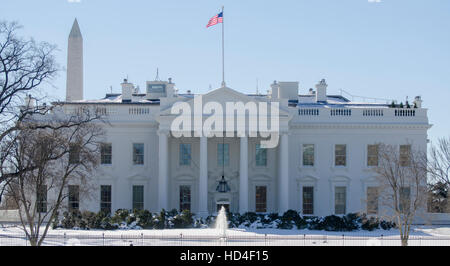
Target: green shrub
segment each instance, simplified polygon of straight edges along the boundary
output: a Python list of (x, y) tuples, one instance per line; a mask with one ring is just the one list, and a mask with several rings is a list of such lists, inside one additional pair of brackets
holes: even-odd
[(361, 216), (361, 229), (369, 231), (373, 231), (374, 230), (379, 229), (380, 225), (379, 219), (374, 217), (367, 217), (366, 213)]
[(192, 228), (193, 224), (193, 214), (188, 210), (183, 210), (180, 214), (176, 215), (173, 220), (174, 226), (174, 228)]
[(153, 216), (151, 212), (147, 210), (135, 210), (135, 216), (137, 223), (137, 225), (145, 229), (148, 229), (153, 228)]

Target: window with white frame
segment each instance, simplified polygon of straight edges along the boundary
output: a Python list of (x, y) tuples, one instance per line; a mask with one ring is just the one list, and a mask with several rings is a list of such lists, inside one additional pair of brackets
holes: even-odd
[(399, 210), (403, 213), (409, 212), (411, 202), (410, 199), (411, 190), (410, 187), (400, 187), (399, 192)]
[(336, 145), (335, 146), (335, 166), (346, 166), (347, 152), (347, 146), (344, 144), (338, 144)]
[(143, 210), (144, 208), (144, 186), (142, 185), (134, 185), (132, 191), (133, 192), (132, 199), (133, 200), (132, 204), (133, 210)]
[(255, 189), (255, 212), (266, 212), (267, 210), (267, 186), (256, 186)]
[(314, 187), (310, 186), (304, 186), (302, 190), (302, 210), (303, 214), (310, 215), (314, 214)]
[(40, 185), (37, 190), (36, 200), (37, 208), (37, 212), (42, 213), (46, 213), (47, 211), (47, 186), (45, 185)]
[(374, 214), (372, 215), (378, 214), (378, 205), (379, 191), (378, 187), (367, 187), (367, 214)]
[(379, 145), (367, 145), (367, 166), (378, 166), (378, 161), (379, 157), (378, 153)]
[(186, 210), (191, 211), (191, 187), (188, 185), (181, 185), (180, 188), (180, 211), (182, 211)]
[(303, 152), (302, 154), (303, 160), (303, 166), (314, 166), (314, 154), (315, 150), (314, 148), (314, 144), (303, 144), (302, 148)]
[(112, 204), (112, 189), (111, 185), (101, 185), (100, 190), (100, 211), (106, 214), (111, 214)]
[(335, 189), (335, 214), (342, 214), (342, 215), (346, 213), (346, 187), (344, 186), (336, 186)]
[(70, 212), (72, 212), (76, 210), (79, 210), (79, 186), (77, 185), (69, 185), (68, 188), (68, 208)]
[(400, 165), (403, 166), (409, 166), (410, 164), (411, 149), (411, 145), (400, 145)]
[(100, 152), (101, 150), (101, 164), (104, 165), (108, 165), (112, 164), (112, 144), (110, 143), (103, 143), (102, 142)]
[(134, 143), (133, 146), (133, 164), (136, 165), (143, 165), (144, 163), (144, 144), (142, 143)]
[(191, 144), (181, 143), (179, 147), (179, 162), (181, 166), (189, 166), (191, 163)]
[(261, 144), (256, 144), (255, 155), (256, 166), (267, 166), (267, 149), (261, 147)]
[(80, 161), (80, 151), (81, 149), (79, 145), (77, 144), (70, 144), (69, 149), (69, 163), (72, 164), (78, 164)]

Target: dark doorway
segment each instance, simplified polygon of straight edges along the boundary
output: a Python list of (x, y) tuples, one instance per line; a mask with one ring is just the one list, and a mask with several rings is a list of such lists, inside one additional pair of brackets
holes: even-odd
[(230, 208), (229, 204), (219, 204), (221, 203), (217, 204), (217, 212), (219, 212), (222, 207), (223, 206), (228, 214), (229, 212), (229, 208)]

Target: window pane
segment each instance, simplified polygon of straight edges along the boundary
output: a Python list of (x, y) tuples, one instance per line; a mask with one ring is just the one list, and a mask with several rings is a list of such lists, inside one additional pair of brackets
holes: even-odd
[(101, 164), (111, 164), (112, 162), (112, 144), (108, 143), (102, 143), (101, 146)]
[(191, 144), (180, 144), (180, 165), (185, 166), (189, 166), (191, 163)]
[(79, 209), (79, 186), (75, 185), (69, 185), (68, 187), (69, 193), (68, 198), (69, 210), (70, 212)]
[(229, 144), (218, 143), (217, 156), (217, 162), (218, 166), (229, 166)]
[(312, 215), (314, 212), (314, 200), (313, 187), (303, 187), (303, 214), (308, 214)]
[(138, 165), (143, 165), (144, 163), (144, 144), (140, 143), (137, 143), (133, 144), (133, 164)]
[(368, 145), (367, 148), (367, 165), (370, 166), (378, 166), (378, 145)]
[(335, 165), (338, 166), (346, 166), (346, 145), (335, 145)]
[(190, 186), (186, 185), (182, 185), (181, 187), (180, 185), (180, 211), (187, 210), (191, 211), (191, 190)]
[(399, 191), (399, 210), (404, 213), (409, 212), (410, 206), (410, 187), (401, 187)]
[(367, 214), (377, 214), (378, 212), (378, 188), (376, 187), (368, 187), (367, 190)]
[(314, 145), (312, 144), (303, 144), (303, 165), (306, 166), (313, 166), (314, 164)]
[(47, 187), (46, 185), (42, 185), (38, 188), (37, 193), (36, 201), (37, 207), (37, 212), (44, 213), (48, 212), (47, 211)]
[(400, 145), (400, 165), (403, 166), (409, 166), (410, 164), (410, 159), (411, 145)]
[(80, 147), (78, 145), (74, 144), (70, 144), (69, 153), (69, 163), (72, 164), (76, 164), (80, 162)]
[(267, 166), (267, 149), (263, 148), (262, 149), (260, 144), (256, 144), (256, 166)]
[(346, 212), (346, 187), (338, 186), (340, 187), (335, 187), (335, 214), (345, 214)]
[(256, 202), (255, 211), (258, 212), (266, 212), (267, 210), (267, 187), (265, 186), (256, 186), (255, 195), (255, 204)]
[(100, 210), (105, 213), (108, 214), (112, 213), (111, 212), (111, 186), (109, 185), (103, 185), (102, 184), (100, 194), (101, 192), (100, 199)]
[(133, 209), (137, 209), (140, 210), (144, 209), (144, 186), (140, 185), (135, 185), (137, 186), (133, 186)]

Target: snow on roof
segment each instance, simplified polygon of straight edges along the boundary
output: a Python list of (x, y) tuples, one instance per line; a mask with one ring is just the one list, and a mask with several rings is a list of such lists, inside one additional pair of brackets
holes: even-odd
[[(327, 102), (316, 102), (315, 95), (311, 94), (306, 95), (299, 95), (298, 102), (294, 101), (289, 103), (300, 107), (344, 107), (361, 108), (374, 107), (378, 108), (383, 107), (388, 108), (388, 104), (373, 103), (361, 102), (353, 102), (349, 100), (343, 96), (339, 95), (327, 95)], [(159, 104), (161, 100), (157, 99), (145, 99), (146, 94), (132, 94), (132, 101), (123, 102), (121, 93), (108, 93), (104, 98), (96, 100), (84, 100), (67, 102), (65, 103), (86, 104), (154, 104)], [(195, 94), (178, 94), (179, 97), (190, 98), (194, 98)], [(248, 94), (248, 96), (256, 98), (264, 98), (268, 96), (266, 95)]]

